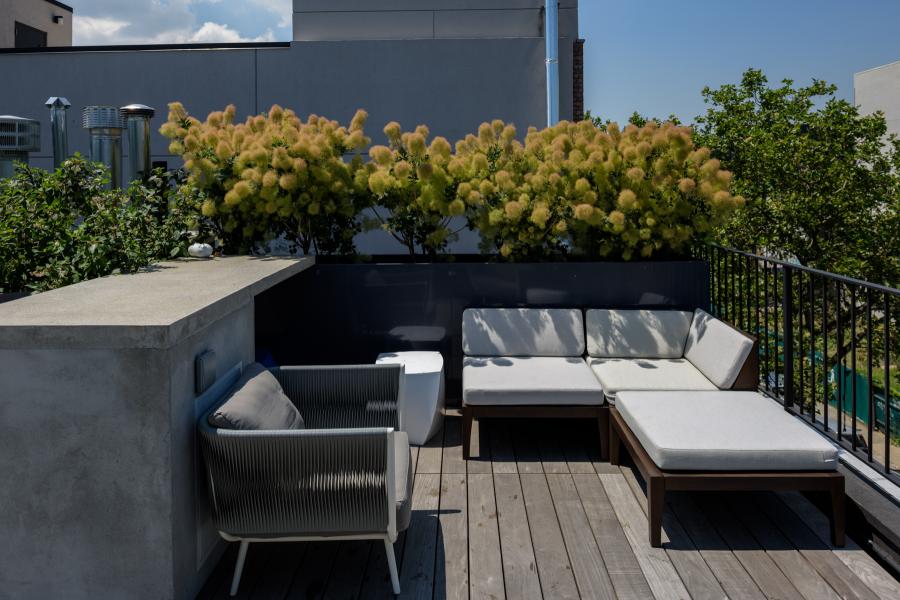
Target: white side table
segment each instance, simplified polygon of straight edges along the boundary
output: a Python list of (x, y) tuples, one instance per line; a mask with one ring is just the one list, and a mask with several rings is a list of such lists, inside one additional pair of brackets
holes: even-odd
[(442, 354), (438, 352), (420, 351), (381, 353), (377, 359), (376, 364), (403, 364), (405, 368), (404, 395), (399, 401), (402, 429), (407, 432), (410, 444), (423, 445), (440, 429), (443, 417), (442, 411), (445, 401), (445, 392)]

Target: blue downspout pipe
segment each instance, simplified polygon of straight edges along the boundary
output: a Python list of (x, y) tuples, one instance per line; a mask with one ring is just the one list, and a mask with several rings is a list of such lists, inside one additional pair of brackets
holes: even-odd
[(547, 119), (547, 125), (552, 126), (559, 122), (559, 66), (558, 55), (559, 47), (558, 24), (558, 0), (545, 0), (545, 34), (546, 52), (545, 65), (546, 69)]

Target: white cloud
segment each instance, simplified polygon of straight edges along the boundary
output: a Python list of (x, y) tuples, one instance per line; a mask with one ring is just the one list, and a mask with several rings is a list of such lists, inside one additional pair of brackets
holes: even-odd
[(69, 0), (74, 5), (73, 34), (75, 45), (196, 43), (267, 42), (279, 39), (274, 30), (280, 30), (280, 39), (289, 39), (293, 0), (250, 0), (250, 13), (247, 5), (235, 0)]
[(188, 41), (195, 43), (220, 42), (224, 43), (247, 42), (263, 42), (274, 41), (274, 34), (270, 28), (261, 36), (254, 38), (246, 38), (241, 36), (239, 32), (225, 25), (212, 22), (205, 22), (200, 28), (191, 35)]

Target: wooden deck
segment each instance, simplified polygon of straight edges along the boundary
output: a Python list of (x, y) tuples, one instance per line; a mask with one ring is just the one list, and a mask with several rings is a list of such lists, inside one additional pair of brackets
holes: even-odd
[[(426, 447), (412, 450), (415, 475), (412, 524), (395, 544), (404, 598), (441, 599), (693, 598), (778, 599), (899, 599), (900, 585), (851, 540), (843, 550), (829, 546), (827, 518), (800, 494), (746, 494), (670, 493), (664, 524), (664, 548), (651, 548), (648, 543), (645, 498), (639, 473), (629, 467), (617, 468), (597, 461), (597, 432), (588, 421), (483, 421), (473, 432), (473, 460), (462, 461), (459, 418), (447, 418), (444, 431)], [(238, 599), (322, 598), (392, 598), (382, 543), (358, 542), (251, 544)], [(227, 598), (237, 548), (231, 547), (198, 598)]]

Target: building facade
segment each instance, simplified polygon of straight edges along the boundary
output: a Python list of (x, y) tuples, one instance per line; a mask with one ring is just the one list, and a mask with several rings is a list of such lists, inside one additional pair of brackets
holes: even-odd
[(900, 136), (900, 61), (853, 74), (854, 76), (854, 99), (855, 103), (863, 114), (871, 114), (877, 111), (883, 112), (887, 122), (888, 132)]
[(72, 45), (72, 27), (73, 9), (67, 5), (55, 0), (0, 0), (0, 48), (20, 48), (64, 47)]

